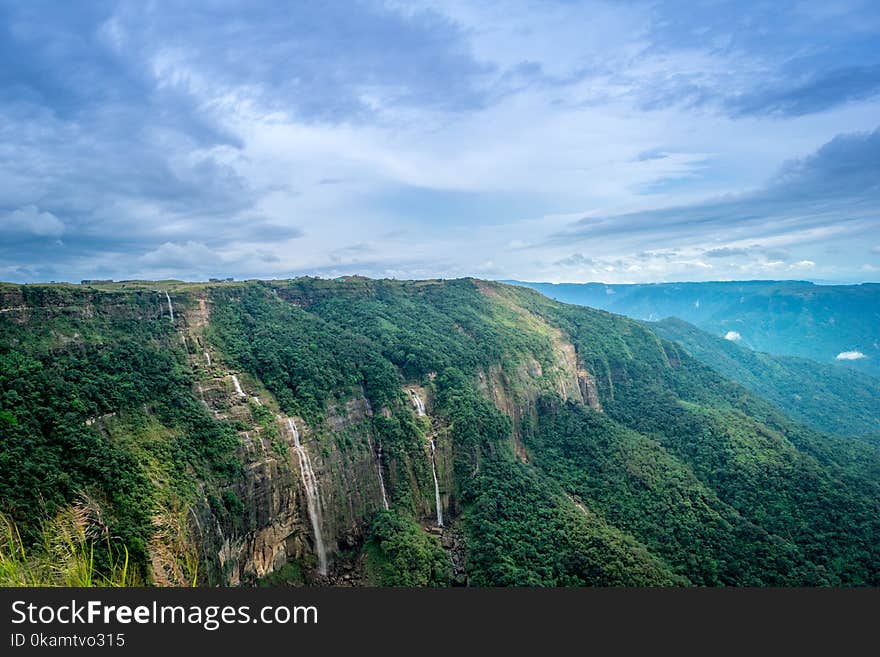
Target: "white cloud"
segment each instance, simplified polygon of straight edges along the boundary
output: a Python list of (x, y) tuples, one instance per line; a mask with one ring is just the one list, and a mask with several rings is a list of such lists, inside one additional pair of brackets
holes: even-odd
[(153, 267), (200, 267), (218, 263), (222, 260), (218, 255), (203, 243), (190, 241), (183, 243), (168, 242), (164, 243), (156, 249), (144, 254), (140, 259), (143, 264)]
[(856, 350), (851, 351), (847, 351), (839, 353), (836, 357), (836, 360), (857, 360), (866, 358), (865, 354)]
[[(876, 129), (880, 98), (843, 103), (811, 113), (764, 117), (740, 104), (724, 109), (730, 98), (744, 97), (752, 108), (774, 107), (784, 56), (816, 42), (780, 9), (778, 36), (802, 35), (782, 48), (771, 37), (755, 42), (732, 21), (650, 3), (421, 0), (422, 4), (390, 0), (322, 10), (220, 7), (205, 12), (124, 2), (97, 26), (70, 19), (60, 10), (20, 17), (54, 34), (84, 28), (45, 52), (15, 41), (22, 50), (22, 79), (44, 70), (46, 89), (69, 89), (70, 96), (48, 93), (22, 117), (0, 107), (0, 235), (13, 234), (0, 261), (75, 280), (93, 276), (100, 261), (108, 277), (213, 272), (271, 277), (336, 271), (405, 277), (474, 275), (535, 280), (669, 281), (802, 275), (831, 280), (860, 266), (851, 253), (876, 245), (876, 197), (855, 197), (874, 214), (834, 210), (833, 222), (799, 212), (778, 213), (789, 194), (760, 205), (762, 185), (784, 160), (802, 158), (843, 130)], [(873, 161), (835, 159), (830, 169), (874, 183)], [(550, 241), (570, 223), (587, 218), (598, 234)], [(660, 222), (628, 215), (666, 209), (671, 216)], [(374, 249), (340, 252), (341, 240), (350, 244), (375, 243)], [(30, 235), (58, 237), (64, 232), (63, 250)], [(756, 252), (754, 246), (785, 248), (785, 257)], [(756, 103), (755, 91), (772, 90), (770, 102)], [(63, 112), (52, 106), (54, 97), (73, 104)], [(819, 247), (840, 247), (836, 255), (819, 255)], [(704, 216), (707, 208), (729, 209), (718, 217)], [(757, 210), (736, 205), (745, 193)], [(81, 94), (71, 81), (91, 81)], [(64, 221), (36, 207), (51, 207)]]
[(736, 331), (729, 331), (725, 334), (724, 339), (735, 342), (739, 341), (743, 338), (740, 333)]
[(58, 237), (64, 232), (65, 226), (53, 213), (42, 211), (35, 205), (29, 204), (0, 217), (0, 233), (20, 235), (30, 235), (42, 237)]

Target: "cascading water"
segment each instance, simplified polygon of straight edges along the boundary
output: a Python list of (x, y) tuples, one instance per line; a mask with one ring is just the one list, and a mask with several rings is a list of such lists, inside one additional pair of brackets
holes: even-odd
[(431, 461), (434, 485), (435, 493), (435, 501), (437, 521), (437, 527), (444, 527), (443, 522), (442, 509), (439, 490), (439, 484), (437, 474), (435, 453), (436, 449), (433, 437), (430, 441), (431, 451)]
[[(442, 509), (439, 488), (439, 482), (437, 474), (435, 453), (436, 449), (435, 441), (431, 437), (430, 442), (431, 451), (430, 458), (432, 470), (435, 496), (436, 518), (438, 527), (443, 527)], [(409, 391), (418, 416), (421, 417), (426, 417), (425, 406), (418, 393), (414, 390)]]
[(320, 504), (319, 491), (316, 478), (307, 452), (300, 442), (298, 430), (292, 419), (288, 417), (287, 422), (294, 441), (294, 445), (298, 455), (302, 480), (306, 494), (307, 508), (313, 531), (316, 551), (318, 559), (318, 570), (321, 575), (327, 575), (327, 559), (321, 531)]
[(164, 291), (165, 294), (168, 306), (170, 317), (171, 322), (174, 323), (174, 313), (172, 303), (169, 295), (167, 291)]
[(388, 503), (384, 480), (382, 459), (383, 451), (380, 443), (377, 450), (377, 466), (378, 476), (381, 492), (383, 505), (385, 510), (389, 510), (389, 503)]
[(233, 374), (232, 379), (234, 387), (236, 394), (240, 397), (244, 397), (246, 396), (240, 385), (240, 384), (237, 378), (237, 375)]
[(211, 357), (208, 351), (204, 351), (204, 354), (207, 364), (208, 367), (211, 367)]
[(425, 417), (426, 415), (425, 408), (424, 404), (416, 391), (410, 389), (410, 394), (418, 416), (421, 417)]

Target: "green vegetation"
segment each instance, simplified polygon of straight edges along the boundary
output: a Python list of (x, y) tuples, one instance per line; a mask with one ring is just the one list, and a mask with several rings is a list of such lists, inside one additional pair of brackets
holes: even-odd
[[(787, 419), (773, 407), (720, 376), (637, 323), (600, 311), (556, 304), (528, 290), (515, 293), (523, 306), (553, 318), (567, 331), (587, 369), (595, 373), (606, 416), (616, 427), (595, 419), (583, 425), (556, 426), (551, 447), (561, 438), (568, 442), (556, 457), (544, 453), (545, 444), (537, 443), (531, 451), (539, 463), (556, 469), (558, 481), (580, 480), (568, 490), (605, 507), (607, 515), (674, 564), (689, 556), (692, 564), (680, 572), (696, 582), (739, 584), (870, 584), (878, 582), (880, 550), (872, 538), (880, 532), (877, 451), (817, 433)], [(734, 513), (742, 517), (732, 542), (707, 560), (698, 558), (699, 550), (688, 542), (699, 539), (699, 533), (686, 536), (671, 531), (674, 544), (661, 551), (657, 525), (686, 521), (700, 494), (697, 481), (713, 492), (724, 506), (715, 510), (723, 517)], [(635, 519), (617, 520), (629, 493), (620, 489), (626, 478), (650, 465), (652, 472), (636, 484), (650, 487), (650, 494), (669, 516), (649, 521), (656, 535), (636, 530)], [(550, 412), (538, 411), (537, 439), (546, 441)], [(608, 477), (609, 461), (615, 461), (614, 450), (626, 450), (619, 474)], [(602, 501), (603, 488), (615, 484), (619, 490)], [(590, 456), (590, 442), (604, 434), (603, 442)], [(722, 521), (706, 516), (697, 522), (732, 523), (730, 516)], [(707, 540), (718, 541), (726, 532), (713, 530)], [(690, 495), (687, 513), (674, 509)], [(637, 502), (632, 514), (642, 516), (644, 502)], [(608, 479), (587, 484), (594, 476)], [(622, 430), (636, 431), (644, 440)], [(736, 562), (725, 575), (728, 561)]]
[[(838, 405), (798, 413), (782, 403), (800, 370), (788, 360), (762, 382), (749, 353), (727, 352), (731, 373), (774, 404), (722, 376), (638, 322), (590, 308), (562, 305), (527, 289), (473, 280), (405, 282), (346, 278), (203, 285), (167, 282), (177, 305), (175, 326), (164, 311), (164, 297), (144, 282), (102, 286), (100, 291), (70, 286), (0, 286), (0, 299), (29, 310), (0, 315), (0, 508), (22, 531), (2, 552), (5, 572), (30, 573), (44, 554), (46, 521), (74, 506), (84, 493), (97, 500), (111, 543), (88, 534), (85, 543), (94, 581), (117, 582), (120, 545), (130, 556), (125, 578), (157, 583), (223, 580), (217, 557), (192, 541), (191, 525), (206, 517), (232, 541), (254, 531), (277, 507), (265, 505), (267, 479), (299, 487), (298, 462), (276, 413), (300, 418), (325, 496), (325, 540), (332, 555), (360, 563), (362, 580), (385, 586), (439, 586), (453, 583), (451, 553), (424, 526), (434, 521), (435, 502), (428, 440), (434, 440), (444, 520), (463, 541), (455, 560), (470, 584), (507, 586), (654, 585), (880, 585), (880, 452), (866, 442), (816, 431), (785, 416), (780, 408), (815, 426), (849, 433), (878, 422), (869, 387), (848, 398), (831, 372), (811, 385), (816, 399), (835, 392)], [(315, 561), (309, 553), (261, 579), (261, 584), (311, 583)], [(263, 404), (237, 397), (227, 387), (231, 371), (259, 390)], [(375, 445), (381, 445), (390, 511), (379, 511)], [(429, 403), (430, 418), (417, 418), (404, 385), (418, 385)], [(601, 410), (593, 410), (578, 396), (577, 376), (595, 386)], [(283, 539), (309, 546), (307, 522)], [(367, 409), (343, 422), (338, 411), (354, 401)], [(214, 366), (197, 372), (203, 347), (213, 353)], [(860, 413), (841, 419), (845, 401), (860, 400)], [(247, 433), (252, 444), (240, 453), (244, 469), (234, 450)], [(736, 373), (754, 365), (752, 384)]]
[(367, 575), (372, 583), (379, 586), (446, 586), (451, 582), (452, 570), (449, 555), (438, 543), (436, 538), (429, 535), (412, 519), (392, 511), (381, 511), (373, 523), (365, 549), (367, 557)]
[[(232, 476), (238, 467), (231, 453), (236, 438), (230, 427), (214, 421), (191, 393), (191, 382), (179, 341), (160, 309), (158, 294), (92, 295), (76, 289), (22, 286), (24, 299), (33, 309), (22, 322), (0, 321), (0, 510), (16, 523), (27, 546), (40, 540), (40, 518), (55, 516), (85, 492), (101, 502), (109, 532), (127, 546), (133, 568), (147, 578), (147, 547), (153, 532), (153, 516), (166, 504), (193, 499), (195, 478), (207, 480)], [(113, 556), (103, 543), (95, 542), (95, 560), (98, 571), (109, 571)]]
[(588, 506), (599, 510), (609, 521), (631, 533), (692, 583), (702, 585), (746, 585), (750, 586), (825, 583), (814, 566), (805, 564), (802, 556), (791, 542), (768, 532), (746, 518), (699, 479), (688, 465), (677, 459), (655, 440), (622, 426), (604, 415), (575, 404), (561, 404), (546, 398), (541, 404), (539, 427), (527, 441), (539, 464), (567, 490), (578, 496)]
[[(57, 586), (80, 587), (141, 585), (143, 581), (130, 566), (128, 550), (122, 542), (109, 534), (108, 527), (104, 525), (95, 505), (79, 503), (60, 512), (53, 518), (43, 523), (38, 543), (26, 546), (16, 524), (0, 513), (0, 586)], [(99, 552), (104, 556), (104, 563), (97, 562)]]
[(346, 331), (341, 327), (283, 301), (266, 286), (258, 284), (241, 289), (215, 291), (210, 337), (234, 364), (255, 376), (272, 392), (285, 412), (303, 417), (308, 422), (313, 423), (323, 418), (325, 404), (331, 391), (346, 392), (362, 384), (371, 402), (378, 406), (389, 404), (399, 393), (397, 374), (389, 363), (377, 357), (369, 342)]
[(305, 579), (303, 575), (301, 563), (294, 561), (290, 561), (281, 568), (267, 575), (259, 580), (258, 585), (262, 587), (285, 586), (301, 586), (305, 584)]
[(480, 470), (467, 496), (470, 509), (466, 517), (469, 534), (471, 583), (480, 586), (651, 586), (684, 584), (687, 580), (675, 576), (666, 565), (630, 536), (610, 526), (592, 512), (579, 510), (573, 501), (566, 500), (559, 487), (530, 467), (509, 461), (488, 461)]
[(791, 417), (822, 431), (844, 435), (866, 437), (880, 445), (880, 380), (842, 365), (819, 363), (807, 359), (774, 355), (753, 351), (732, 341), (711, 335), (682, 320), (671, 318), (648, 325), (652, 330), (663, 337), (681, 344), (688, 353), (726, 377), (739, 383), (756, 394), (771, 402)]

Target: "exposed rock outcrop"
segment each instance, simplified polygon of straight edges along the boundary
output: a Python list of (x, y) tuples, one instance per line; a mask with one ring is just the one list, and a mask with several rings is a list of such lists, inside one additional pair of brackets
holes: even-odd
[[(209, 361), (202, 355), (211, 348), (203, 334), (209, 320), (210, 305), (202, 297), (177, 306), (178, 327), (183, 327), (188, 342), (197, 348), (190, 361), (198, 377), (193, 391), (217, 417), (247, 428), (239, 432), (240, 444), (235, 454), (242, 465), (240, 473), (220, 491), (223, 501), (205, 488), (190, 527), (203, 551), (202, 558), (208, 567), (205, 576), (212, 583), (233, 585), (251, 583), (284, 567), (290, 561), (300, 562), (307, 578), (314, 578), (315, 554), (314, 534), (309, 519), (298, 457), (284, 417), (268, 423), (255, 417), (256, 406), (275, 416), (280, 410), (276, 400), (253, 379), (237, 371), (238, 386), (218, 353)], [(373, 411), (362, 390), (355, 389), (349, 397), (328, 403), (322, 424), (312, 428), (301, 418), (294, 419), (314, 471), (321, 503), (321, 528), (333, 577), (334, 557), (342, 550), (359, 545), (375, 511), (384, 507), (381, 487), (376, 472), (372, 420)], [(236, 499), (240, 504), (223, 504)]]

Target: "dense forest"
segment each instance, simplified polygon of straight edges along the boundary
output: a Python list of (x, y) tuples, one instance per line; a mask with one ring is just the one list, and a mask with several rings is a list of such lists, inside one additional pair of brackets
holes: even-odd
[[(94, 582), (112, 582), (123, 557), (130, 564), (121, 583), (298, 584), (441, 586), (879, 585), (880, 581), (880, 450), (870, 442), (845, 436), (878, 420), (871, 405), (832, 435), (816, 415), (794, 412), (766, 389), (734, 383), (641, 323), (599, 310), (557, 303), (531, 290), (470, 279), (447, 281), (382, 281), (353, 278), (199, 284), (174, 281), (67, 285), (0, 285), (0, 509), (8, 530), (0, 549), (0, 574), (8, 582), (70, 583), (57, 569), (59, 536), (95, 557)], [(755, 378), (773, 364), (759, 360), (751, 365)]]
[(650, 324), (651, 329), (659, 335), (682, 345), (688, 353), (726, 377), (732, 379), (775, 405), (793, 418), (822, 431), (880, 441), (880, 379), (839, 364), (820, 363), (804, 358), (781, 356), (751, 350), (733, 341), (711, 335), (682, 320), (671, 318)]

